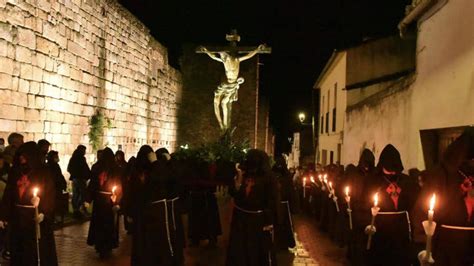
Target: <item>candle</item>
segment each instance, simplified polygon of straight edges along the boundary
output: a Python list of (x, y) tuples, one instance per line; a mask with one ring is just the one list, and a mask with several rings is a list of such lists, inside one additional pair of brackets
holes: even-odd
[(433, 265), (434, 261), (434, 260), (431, 253), (432, 247), (432, 238), (434, 234), (436, 228), (436, 224), (433, 220), (434, 212), (434, 207), (436, 199), (436, 195), (434, 193), (430, 200), (428, 214), (428, 220), (422, 222), (423, 227), (426, 235), (426, 246), (424, 251), (420, 252), (420, 254), (418, 255), (421, 265), (424, 265), (426, 261), (427, 262)]
[(349, 187), (350, 186), (346, 186), (345, 189), (345, 199), (347, 203), (347, 209), (349, 221), (349, 227), (351, 231), (353, 227), (352, 222), (352, 218), (351, 213), (352, 211), (350, 205)]
[[(372, 218), (370, 227), (372, 228), (374, 227), (375, 219), (375, 218), (378, 213), (380, 209), (378, 206), (378, 202), (379, 198), (378, 199), (378, 194), (377, 192), (374, 196), (374, 205), (371, 209)], [(370, 230), (368, 238), (366, 250), (370, 250), (371, 245), (371, 241), (373, 233)]]
[(305, 194), (306, 190), (306, 182), (307, 178), (305, 176), (303, 179), (303, 196), (305, 199), (306, 192)]
[(116, 197), (116, 192), (117, 186), (113, 186), (112, 189), (112, 194), (111, 198), (114, 204), (115, 202), (116, 204), (117, 195)]
[(428, 213), (428, 220), (430, 223), (433, 222), (434, 211), (434, 207), (436, 199), (436, 195), (434, 193), (430, 200), (430, 203)]
[[(40, 256), (39, 241), (41, 237), (40, 227), (39, 214), (38, 206), (36, 204), (35, 207), (35, 220), (36, 242), (37, 260), (38, 264), (36, 265), (40, 265), (41, 264), (40, 260)], [(38, 187), (34, 187), (33, 190), (33, 196), (34, 198), (38, 197), (39, 188)]]

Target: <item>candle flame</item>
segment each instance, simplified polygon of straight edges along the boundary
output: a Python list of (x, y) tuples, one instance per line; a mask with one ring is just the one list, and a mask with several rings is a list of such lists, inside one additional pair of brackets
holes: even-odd
[(329, 186), (332, 190), (332, 182), (330, 180), (329, 185)]
[(430, 200), (430, 211), (433, 211), (436, 199), (436, 195), (434, 193)]
[(348, 198), (349, 196), (349, 186), (346, 186), (345, 189), (345, 193)]
[(321, 183), (322, 181), (322, 175), (318, 175), (318, 178)]
[(314, 177), (312, 176), (311, 175), (310, 179), (312, 183), (315, 183)]
[(303, 185), (307, 184), (306, 183), (307, 178), (305, 176), (303, 179)]
[(118, 186), (113, 186), (112, 191), (112, 192), (114, 195), (117, 187)]
[(34, 188), (33, 189), (33, 196), (36, 197), (37, 197), (38, 191), (39, 193), (39, 189), (40, 188), (36, 187)]
[(378, 199), (378, 194), (377, 192), (374, 196), (374, 207), (377, 207), (379, 198)]
[(327, 175), (325, 174), (323, 178), (324, 178), (324, 182), (327, 183)]

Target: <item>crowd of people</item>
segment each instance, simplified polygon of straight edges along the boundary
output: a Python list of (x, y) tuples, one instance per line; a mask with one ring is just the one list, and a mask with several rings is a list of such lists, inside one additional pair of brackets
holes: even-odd
[[(233, 210), (225, 264), (229, 266), (252, 266), (277, 265), (276, 251), (295, 252), (296, 244), (292, 214), (300, 212), (308, 216), (338, 244), (347, 247), (347, 255), (352, 265), (411, 265), (426, 264), (466, 266), (474, 264), (474, 187), (474, 130), (468, 129), (449, 146), (439, 167), (421, 172), (410, 171), (410, 176), (405, 175), (400, 153), (393, 145), (386, 145), (377, 163), (371, 150), (363, 150), (358, 165), (317, 167), (313, 169), (288, 169), (284, 156), (277, 156), (272, 167), (269, 156), (264, 151), (253, 149), (248, 151), (243, 161), (231, 166), (232, 180), (216, 179), (223, 172), (213, 164), (176, 158), (163, 147), (154, 151), (151, 146), (145, 145), (127, 161), (124, 153), (106, 148), (97, 152), (97, 161), (90, 167), (86, 161), (86, 146), (79, 145), (72, 155), (67, 168), (72, 186), (72, 204), (75, 218), (82, 219), (92, 206), (87, 244), (94, 247), (101, 258), (106, 257), (119, 245), (119, 224), (123, 221), (125, 229), (132, 236), (131, 265), (185, 265), (184, 251), (187, 236), (191, 245), (198, 246), (202, 240), (215, 247), (222, 232), (215, 187), (224, 185), (232, 198)], [(22, 134), (14, 133), (8, 137), (8, 147), (0, 146), (0, 179), (6, 184), (0, 206), (0, 228), (9, 230), (2, 244), (9, 252), (12, 265), (58, 265), (53, 230), (56, 217), (68, 201), (67, 184), (60, 167), (58, 152), (50, 150), (50, 143), (46, 140), (23, 142)], [(437, 226), (430, 246), (425, 251), (425, 231), (422, 225), (424, 220), (436, 222)], [(432, 194), (436, 194), (436, 207), (428, 213), (428, 201)], [(188, 213), (188, 232), (184, 234), (183, 213)]]
[[(302, 211), (314, 218), (316, 224), (332, 238), (340, 247), (347, 246), (347, 255), (351, 265), (426, 265), (463, 266), (474, 265), (474, 135), (474, 130), (470, 127), (448, 147), (438, 166), (422, 171), (412, 169), (405, 175), (400, 153), (393, 145), (387, 145), (381, 153), (377, 163), (373, 153), (367, 149), (362, 152), (357, 166), (351, 165), (344, 167), (337, 165), (330, 165), (324, 168), (320, 167), (315, 171), (311, 169), (293, 171)], [(436, 223), (434, 234), (428, 232), (430, 223)], [(429, 242), (426, 246), (427, 234), (431, 234)]]

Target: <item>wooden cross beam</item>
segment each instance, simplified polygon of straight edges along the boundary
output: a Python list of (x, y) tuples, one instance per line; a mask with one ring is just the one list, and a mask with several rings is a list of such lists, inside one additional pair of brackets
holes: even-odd
[[(256, 47), (258, 46), (243, 46), (239, 47), (229, 46), (216, 46), (212, 47), (206, 47), (208, 51), (212, 53), (225, 52), (235, 52), (239, 54), (242, 54), (251, 52), (258, 48)], [(267, 47), (264, 49), (259, 51), (258, 53), (263, 54), (271, 54), (272, 50), (271, 47)], [(195, 52), (198, 53), (206, 53), (200, 49), (203, 46), (200, 46), (196, 48)]]

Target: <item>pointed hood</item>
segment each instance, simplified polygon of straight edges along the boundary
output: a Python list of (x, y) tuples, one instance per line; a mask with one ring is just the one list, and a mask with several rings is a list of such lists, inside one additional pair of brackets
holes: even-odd
[(402, 163), (400, 154), (398, 150), (392, 145), (388, 144), (382, 151), (379, 158), (379, 163), (378, 161), (377, 167), (381, 169), (382, 167), (389, 171), (392, 171), (398, 173), (402, 172), (404, 168)]

